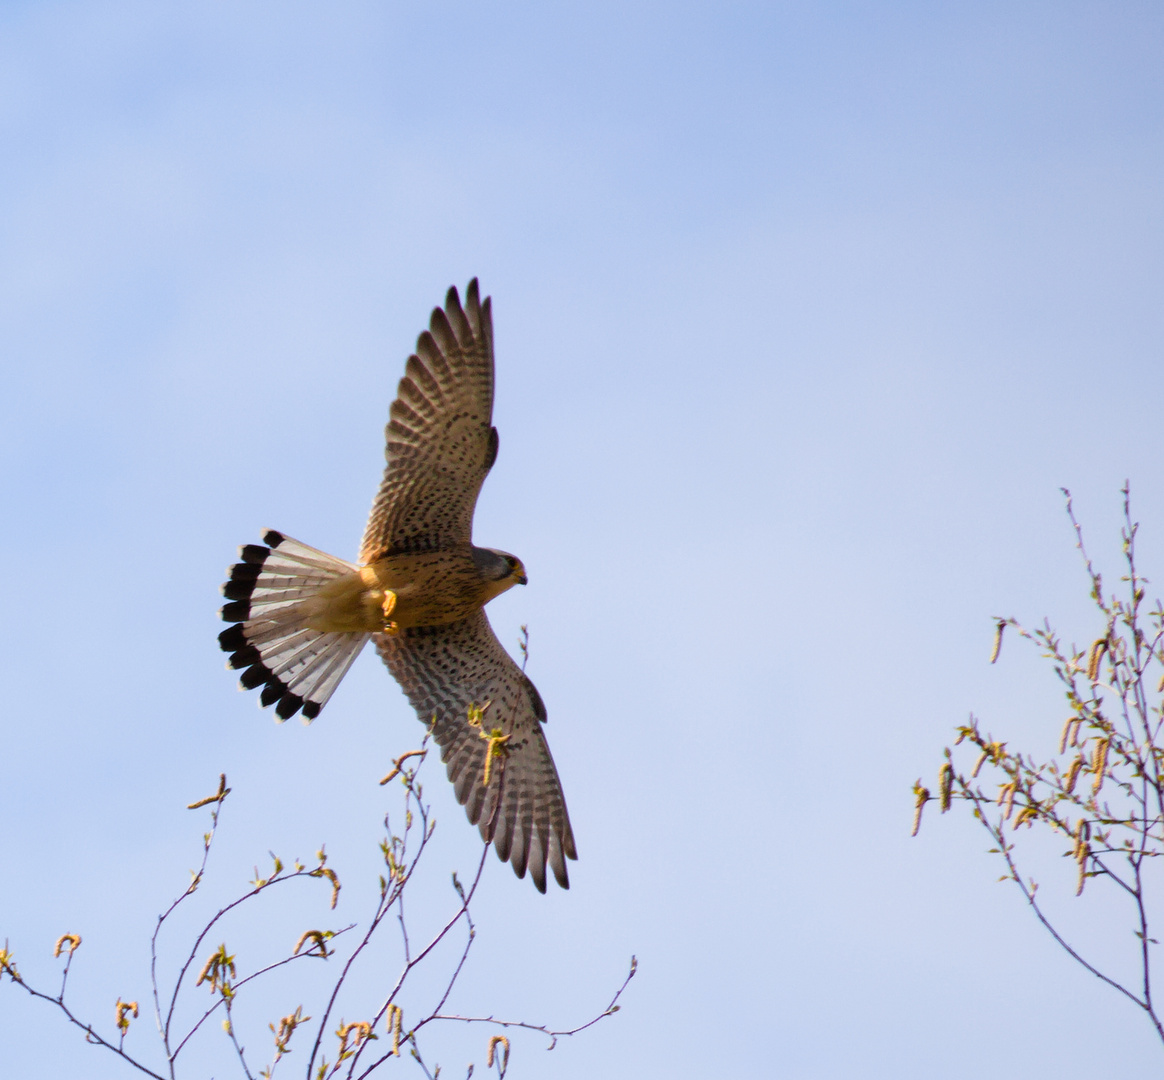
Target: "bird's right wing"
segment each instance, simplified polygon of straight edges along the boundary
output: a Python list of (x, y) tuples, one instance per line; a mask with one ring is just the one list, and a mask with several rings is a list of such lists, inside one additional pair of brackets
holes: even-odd
[[(565, 860), (578, 858), (561, 785), (541, 727), (547, 715), (537, 690), (496, 639), (483, 610), (445, 626), (409, 628), (394, 635), (375, 635), (376, 648), (424, 723), (431, 723), (458, 800), (486, 840), (492, 840), (500, 858), (509, 861), (520, 878), (528, 869), (539, 891), (545, 892), (547, 860), (560, 886), (569, 888)], [(491, 733), (496, 729), (506, 738), (490, 762), (489, 785), (484, 782)], [(479, 724), (470, 723), (469, 707), (485, 708)]]

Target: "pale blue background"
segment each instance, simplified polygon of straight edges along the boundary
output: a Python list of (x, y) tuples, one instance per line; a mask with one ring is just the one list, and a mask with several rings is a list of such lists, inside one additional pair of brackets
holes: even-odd
[[(1064, 709), (1048, 669), (1013, 640), (989, 668), (992, 614), (1051, 619), (1083, 643), (1098, 631), (1057, 488), (1070, 486), (1110, 581), (1117, 577), (1119, 485), (1132, 478), (1148, 576), (1164, 567), (1161, 453), (1164, 13), (1157, 3), (17, 3), (0, 6), (0, 473), (5, 567), (1, 926), (31, 980), (56, 985), (50, 945), (66, 929), (85, 935), (73, 977), (77, 1008), (108, 1026), (116, 996), (144, 998), (147, 930), (195, 862), (203, 819), (182, 809), (226, 770), (233, 785), (212, 880), (234, 889), (268, 851), (307, 857), (323, 839), (347, 887), (335, 917), (307, 887), (284, 927), (277, 897), (259, 927), (227, 933), (245, 967), (247, 934), (281, 948), (303, 928), (361, 918), (369, 905), (386, 765), (421, 734), (410, 709), (373, 654), (362, 658), (316, 725), (276, 727), (222, 669), (216, 589), (236, 547), (268, 526), (352, 558), (382, 465), (382, 425), (408, 350), (447, 286), (478, 275), (495, 302), (501, 453), (478, 510), (477, 540), (519, 553), (532, 580), (489, 608), (507, 644), (524, 621), (581, 852), (570, 892), (542, 896), (490, 860), (477, 950), (455, 1005), (570, 1025), (601, 1009), (635, 951), (642, 967), (620, 1014), (546, 1056), (537, 1038), (516, 1042), (510, 1077), (840, 1077), (1117, 1076), (1159, 1067), (1160, 1048), (1142, 1016), (1055, 951), (966, 820), (934, 818), (910, 841), (911, 782), (935, 773), (952, 728), (973, 708), (994, 732), (1041, 753), (1056, 741)], [(0, 991), (0, 1072), (29, 1079), (131, 1074), (6, 984)], [(1050, 856), (1037, 868), (1079, 940), (1111, 955), (1133, 941), (1100, 893), (1071, 901), (1071, 866)], [(446, 910), (448, 869), (472, 863), (474, 836), (435, 769), (429, 779), (441, 838), (418, 920)], [(483, 1055), (484, 1031), (426, 1043), (451, 1078)], [(254, 1017), (250, 1046), (298, 999), (291, 983)], [(214, 1034), (194, 1076), (235, 1076)], [(151, 1044), (144, 1015), (130, 1045)], [(279, 1069), (301, 1076), (303, 1049)]]

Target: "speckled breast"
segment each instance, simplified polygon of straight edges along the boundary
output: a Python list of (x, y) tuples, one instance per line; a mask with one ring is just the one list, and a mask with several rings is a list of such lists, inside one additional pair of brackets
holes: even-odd
[(477, 610), (496, 593), (487, 582), (483, 582), (471, 555), (471, 548), (433, 552), (391, 555), (377, 560), (362, 570), (365, 583), (373, 574), (377, 587), (396, 593), (396, 603), (389, 618), (399, 627), (442, 625), (460, 620)]

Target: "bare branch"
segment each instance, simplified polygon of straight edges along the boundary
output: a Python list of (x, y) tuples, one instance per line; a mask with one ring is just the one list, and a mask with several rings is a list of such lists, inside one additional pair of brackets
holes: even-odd
[[(1070, 495), (1065, 489), (1066, 509), (1090, 584), (1091, 596), (1105, 628), (1086, 651), (1065, 648), (1048, 623), (1030, 632), (1013, 618), (997, 619), (992, 663), (997, 660), (1002, 629), (1009, 625), (1039, 648), (1062, 685), (1071, 711), (1061, 728), (1056, 752), (1046, 760), (1007, 749), (1007, 743), (982, 733), (975, 718), (959, 728), (957, 742), (979, 750), (969, 776), (955, 768), (949, 748), (939, 772), (939, 797), (943, 813), (956, 801), (967, 803), (996, 846), (990, 850), (1004, 860), (1007, 872), (1002, 879), (1014, 881), (1038, 919), (1059, 946), (1081, 966), (1145, 1011), (1163, 1043), (1164, 1027), (1152, 999), (1152, 955), (1143, 870), (1145, 860), (1164, 856), (1164, 745), (1159, 741), (1164, 723), (1164, 677), (1156, 683), (1155, 665), (1164, 669), (1164, 611), (1160, 604), (1144, 615), (1144, 584), (1135, 561), (1135, 541), (1139, 527), (1131, 518), (1129, 488), (1122, 488), (1124, 517), (1122, 532), (1125, 595), (1104, 596), (1101, 576), (1088, 555)], [(1075, 896), (1082, 893), (1089, 880), (1109, 881), (1132, 906), (1141, 990), (1138, 994), (1085, 958), (1054, 924), (1036, 897), (1037, 885), (1020, 872), (1015, 835), (1024, 828), (1069, 838), (1076, 871)], [(920, 779), (915, 785), (914, 835), (931, 795)], [(976, 782), (984, 767), (998, 780), (998, 797), (990, 799)]]

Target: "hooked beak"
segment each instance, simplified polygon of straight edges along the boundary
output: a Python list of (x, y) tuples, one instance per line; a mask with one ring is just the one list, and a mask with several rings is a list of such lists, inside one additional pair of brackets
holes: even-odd
[(517, 575), (515, 579), (518, 584), (523, 585), (528, 584), (528, 578), (525, 572)]

